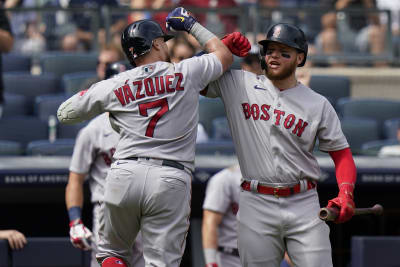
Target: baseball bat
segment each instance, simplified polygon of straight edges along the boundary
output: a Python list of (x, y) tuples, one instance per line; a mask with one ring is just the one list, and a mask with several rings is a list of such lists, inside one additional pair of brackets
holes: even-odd
[[(334, 221), (339, 214), (339, 210), (336, 208), (330, 208), (324, 207), (326, 208), (321, 208), (319, 212), (319, 217), (321, 220), (328, 221)], [(366, 208), (356, 208), (354, 211), (354, 215), (362, 215), (369, 214), (380, 215), (383, 213), (383, 209), (382, 205), (378, 204), (376, 204), (372, 207)]]

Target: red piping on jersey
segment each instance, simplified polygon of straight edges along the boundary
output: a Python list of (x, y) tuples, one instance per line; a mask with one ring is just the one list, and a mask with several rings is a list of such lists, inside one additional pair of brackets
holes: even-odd
[(356, 181), (356, 168), (352, 154), (350, 148), (346, 148), (341, 150), (335, 151), (330, 151), (329, 153), (334, 162), (335, 166), (337, 181), (339, 188), (342, 183), (349, 183), (354, 185)]

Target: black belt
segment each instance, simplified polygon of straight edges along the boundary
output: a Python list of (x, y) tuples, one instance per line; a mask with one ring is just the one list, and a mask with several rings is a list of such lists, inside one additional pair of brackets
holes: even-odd
[(224, 247), (220, 246), (218, 247), (218, 251), (224, 253), (239, 257), (239, 252), (237, 248)]
[[(175, 168), (182, 170), (186, 169), (185, 168), (184, 165), (178, 162), (171, 160), (164, 159), (163, 161), (162, 159), (162, 166), (167, 166)], [(126, 159), (129, 160), (138, 160), (139, 157), (130, 157)], [(147, 159), (151, 159), (149, 158), (143, 157), (143, 158)]]

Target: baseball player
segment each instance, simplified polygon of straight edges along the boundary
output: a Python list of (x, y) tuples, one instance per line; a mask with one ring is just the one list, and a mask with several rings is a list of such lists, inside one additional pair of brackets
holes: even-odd
[[(66, 187), (66, 204), (68, 211), (70, 222), (70, 240), (75, 247), (85, 250), (92, 249), (92, 254), (91, 267), (98, 266), (96, 258), (99, 225), (102, 221), (103, 215), (101, 207), (101, 203), (104, 195), (104, 184), (107, 173), (110, 168), (117, 143), (119, 139), (119, 134), (112, 129), (110, 123), (108, 113), (104, 113), (95, 118), (85, 127), (81, 129), (77, 137), (70, 165), (69, 181)], [(83, 184), (87, 178), (89, 181), (91, 196), (91, 200), (93, 204), (93, 233), (83, 224), (82, 220), (81, 211), (84, 197), (83, 190)], [(138, 238), (133, 247), (133, 255), (132, 266), (139, 267), (144, 266), (144, 262), (140, 238)], [(105, 80), (127, 69), (120, 63), (107, 64)], [(89, 240), (93, 241), (90, 244)]]
[(328, 202), (328, 206), (341, 210), (335, 223), (341, 223), (350, 219), (354, 213), (353, 191), (356, 178), (356, 170), (352, 154), (346, 139), (342, 132), (338, 117), (328, 100), (297, 81), (295, 77), (295, 69), (304, 65), (307, 57), (308, 45), (304, 34), (301, 29), (289, 24), (278, 23), (267, 30), (266, 39), (259, 42), (261, 51), (261, 62), (265, 75), (258, 75), (240, 70), (230, 70), (216, 81), (210, 84), (204, 92), (208, 97), (221, 97), (224, 103), (243, 178), (240, 195), (238, 217), (238, 247), (243, 267), (270, 266), (279, 266), (286, 249), (295, 266), (320, 267), (332, 266), (331, 250), (328, 225), (317, 217), (320, 208), (316, 185), (321, 175), (318, 163), (312, 153), (316, 140), (319, 139), (319, 149), (329, 153), (334, 162), (339, 190), (338, 196)]
[(229, 68), (233, 60), (232, 54), (218, 38), (201, 25), (183, 8), (179, 7), (170, 12), (166, 20), (168, 29), (187, 32), (194, 36), (209, 54), (184, 60), (176, 64), (170, 63), (168, 48), (165, 42), (173, 37), (165, 34), (159, 24), (151, 20), (141, 20), (128, 25), (120, 38), (125, 53), (132, 65), (137, 67), (122, 73), (110, 79), (94, 84), (89, 90), (78, 93), (62, 103), (58, 110), (58, 118), (63, 123), (75, 123), (89, 119), (103, 112), (109, 112), (113, 128), (119, 130), (120, 137), (114, 156), (115, 160), (106, 178), (104, 202), (105, 220), (99, 231), (100, 238), (97, 256), (98, 261), (103, 267), (116, 266), (130, 266), (131, 247), (140, 229), (142, 234), (144, 259), (146, 266), (179, 266), (183, 253), (189, 224), (192, 172), (194, 168), (195, 143), (198, 118), (198, 105), (199, 93), (207, 84), (221, 76), (223, 72)]
[[(237, 246), (237, 224), (236, 215), (239, 209), (239, 194), (242, 175), (241, 174), (239, 165), (234, 165), (219, 172), (209, 179), (207, 184), (206, 193), (203, 205), (202, 238), (203, 250), (205, 258), (206, 267), (241, 267)], [(281, 267), (290, 266), (290, 260), (285, 253), (285, 260), (281, 263)]]

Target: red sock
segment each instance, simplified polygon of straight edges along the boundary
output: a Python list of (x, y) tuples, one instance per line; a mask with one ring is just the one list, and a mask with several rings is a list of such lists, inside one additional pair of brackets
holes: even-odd
[(127, 265), (120, 259), (116, 257), (108, 257), (102, 262), (101, 266), (104, 267), (127, 267)]

